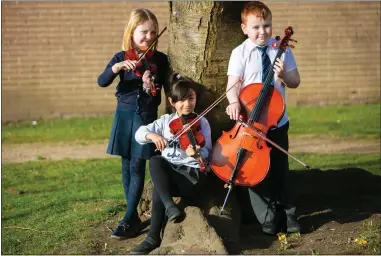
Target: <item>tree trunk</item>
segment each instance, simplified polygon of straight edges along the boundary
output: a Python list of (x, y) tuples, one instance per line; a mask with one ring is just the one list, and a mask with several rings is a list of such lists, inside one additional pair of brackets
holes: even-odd
[[(224, 93), (226, 89), (228, 64), (231, 53), (231, 51), (245, 39), (240, 27), (240, 15), (244, 2), (187, 2), (178, 1), (170, 3), (169, 43), (168, 48), (168, 54), (173, 71), (178, 72), (191, 78), (202, 85), (201, 89), (198, 93), (196, 112), (200, 113), (208, 107), (213, 101)], [(227, 105), (227, 100), (216, 107), (206, 116), (211, 125), (213, 142), (220, 136), (222, 129), (227, 129), (232, 126), (230, 121), (225, 113), (225, 109)]]
[[(197, 90), (197, 105), (195, 111), (200, 113), (219, 97), (225, 93), (227, 80), (227, 70), (231, 51), (245, 39), (240, 27), (240, 13), (244, 2), (170, 2), (169, 42), (168, 51), (172, 70), (190, 78), (199, 84)], [(231, 241), (237, 242), (239, 238), (241, 219), (241, 209), (236, 198), (236, 187), (231, 193), (223, 215), (219, 214), (227, 192), (222, 181), (212, 173), (208, 175), (207, 185), (200, 198), (193, 204), (182, 200), (177, 204), (185, 210), (186, 218), (180, 223), (168, 223), (165, 230), (161, 247), (151, 253), (158, 254), (227, 254), (228, 250), (224, 247)], [(231, 128), (232, 124), (225, 113), (227, 102), (226, 100), (212, 110), (206, 117), (211, 125), (213, 142), (219, 137), (222, 131)], [(150, 214), (151, 202), (152, 184), (147, 182), (139, 207), (139, 214)]]
[[(240, 12), (243, 6), (244, 2), (170, 2), (169, 42), (168, 51), (172, 70), (190, 78), (200, 84), (197, 90), (197, 105), (195, 111), (200, 113), (225, 92), (227, 81), (227, 70), (231, 51), (245, 39), (240, 27)], [(161, 247), (151, 253), (158, 254), (224, 254), (229, 253), (225, 247), (228, 241), (239, 241), (241, 214), (241, 208), (236, 198), (236, 187), (231, 193), (223, 215), (219, 214), (227, 192), (222, 181), (212, 173), (208, 175), (207, 185), (196, 205), (179, 202), (179, 206), (184, 208), (187, 217), (180, 223), (168, 223), (165, 230)], [(206, 117), (211, 125), (212, 133), (212, 140), (215, 141), (221, 134), (222, 130), (229, 129), (232, 125), (225, 112), (227, 102), (226, 100), (212, 110)], [(143, 194), (139, 209), (140, 215), (145, 212), (149, 214), (152, 184), (147, 183)]]

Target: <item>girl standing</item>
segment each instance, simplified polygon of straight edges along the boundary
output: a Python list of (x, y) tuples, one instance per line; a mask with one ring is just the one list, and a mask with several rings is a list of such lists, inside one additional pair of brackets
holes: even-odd
[[(156, 39), (158, 32), (158, 21), (154, 14), (150, 11), (146, 9), (134, 9), (125, 27), (122, 46), (123, 50), (115, 54), (108, 64), (103, 72), (98, 79), (98, 85), (101, 87), (108, 87), (118, 75), (120, 80), (117, 86), (116, 91), (117, 104), (109, 142), (107, 150), (108, 154), (121, 156), (122, 168), (122, 182), (127, 203), (126, 213), (113, 233), (112, 237), (118, 239), (124, 239), (134, 236), (139, 230), (141, 221), (137, 213), (137, 208), (144, 186), (146, 160), (150, 158), (154, 153), (154, 149), (151, 144), (141, 145), (135, 141), (134, 136), (137, 129), (141, 126), (153, 122), (157, 117), (157, 113), (158, 107), (161, 102), (161, 88), (168, 92), (168, 83), (169, 65), (167, 56), (156, 50), (157, 46), (157, 41), (153, 44), (151, 63), (149, 63), (149, 70), (145, 70), (142, 74), (136, 72), (137, 66), (141, 65), (135, 60), (129, 59), (130, 52), (139, 51), (141, 48), (150, 46)], [(155, 89), (157, 90), (156, 95), (151, 92)]]

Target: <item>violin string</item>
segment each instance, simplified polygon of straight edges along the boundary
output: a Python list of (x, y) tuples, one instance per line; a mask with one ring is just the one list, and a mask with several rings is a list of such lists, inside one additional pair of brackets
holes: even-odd
[[(281, 48), (278, 48), (277, 54), (265, 79), (264, 83), (262, 83), (262, 88), (257, 98), (256, 103), (252, 111), (251, 112), (250, 117), (248, 121), (248, 126), (245, 128), (247, 129), (251, 128), (253, 126), (254, 122), (259, 121), (260, 114), (261, 114), (265, 103), (270, 90), (271, 83), (273, 79), (274, 73), (274, 68), (276, 59), (281, 56), (282, 52)], [(240, 142), (240, 148), (242, 148), (242, 146), (247, 146), (246, 144), (248, 143), (250, 132), (243, 133), (243, 137)], [(253, 141), (254, 143), (253, 139), (249, 148), (253, 148)], [(248, 147), (243, 147), (246, 148)]]
[[(186, 132), (189, 139), (190, 139), (192, 146), (194, 146), (195, 147), (197, 143), (193, 133), (191, 130), (192, 129), (188, 129)], [(186, 126), (186, 121), (182, 118), (181, 118), (183, 126), (183, 128), (185, 124)]]
[[(273, 78), (274, 74), (274, 68), (276, 59), (280, 57), (283, 53), (282, 49), (280, 48), (279, 47), (276, 56), (268, 73), (263, 84), (255, 105), (250, 115), (250, 117), (246, 126), (245, 125), (246, 129), (252, 129), (256, 127), (253, 127), (254, 122), (259, 121), (260, 113), (261, 115), (266, 100), (269, 100), (267, 96), (268, 96)], [(240, 142), (240, 146), (242, 149), (242, 145), (246, 145), (248, 138), (248, 137), (250, 133), (248, 132), (244, 134), (243, 135), (243, 140), (242, 138)], [(254, 140), (252, 140), (252, 142), (249, 148), (253, 148), (253, 144)], [(260, 136), (259, 137), (263, 139), (263, 138), (264, 137)], [(258, 137), (258, 141), (259, 143), (259, 139)]]
[[(263, 81), (263, 86), (260, 92), (257, 103), (254, 108), (250, 116), (248, 123), (249, 125), (253, 125), (254, 122), (259, 120), (259, 118), (268, 95), (270, 87), (271, 87), (273, 78), (274, 76), (274, 70), (273, 70), (275, 65), (276, 59), (280, 57), (283, 53), (284, 52), (281, 46), (278, 48), (276, 56), (266, 77), (264, 83)], [(290, 40), (290, 36), (286, 36), (281, 40), (281, 45), (286, 44), (286, 46), (289, 40)]]

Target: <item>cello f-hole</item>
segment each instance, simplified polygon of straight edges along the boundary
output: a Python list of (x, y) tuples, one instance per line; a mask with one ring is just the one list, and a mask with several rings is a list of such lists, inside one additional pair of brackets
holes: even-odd
[(237, 135), (238, 134), (241, 127), (242, 127), (242, 123), (241, 126), (240, 124), (236, 130), (236, 133), (232, 135), (229, 135), (230, 140), (231, 139), (234, 139)]
[(262, 149), (264, 147), (260, 145), (260, 143), (261, 139), (259, 137), (256, 144), (258, 149)]

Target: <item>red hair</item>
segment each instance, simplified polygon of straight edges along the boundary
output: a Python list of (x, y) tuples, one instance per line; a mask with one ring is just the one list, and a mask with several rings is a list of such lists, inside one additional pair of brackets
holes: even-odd
[(246, 24), (247, 18), (247, 16), (252, 15), (256, 16), (265, 20), (267, 17), (272, 15), (270, 9), (263, 3), (259, 1), (252, 1), (245, 4), (243, 9), (241, 13), (241, 20), (243, 24)]

